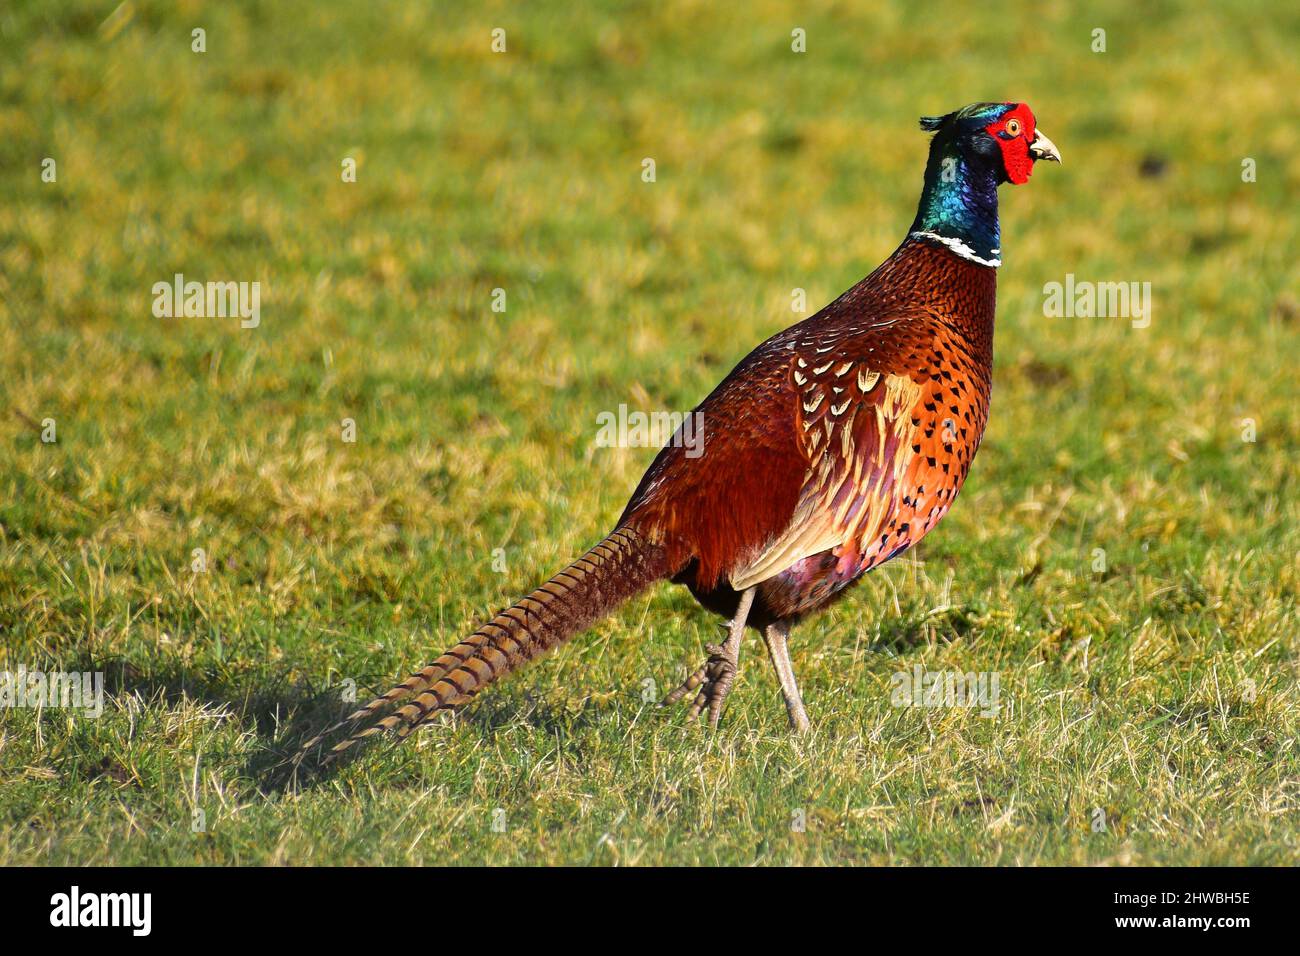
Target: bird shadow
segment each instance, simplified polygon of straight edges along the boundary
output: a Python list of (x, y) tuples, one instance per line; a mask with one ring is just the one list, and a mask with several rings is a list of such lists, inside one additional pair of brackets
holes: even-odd
[[(257, 740), (240, 771), (265, 796), (302, 791), (323, 783), (365, 751), (395, 744), (392, 739), (376, 738), (373, 746), (355, 748), (333, 762), (326, 762), (327, 747), (347, 725), (343, 719), (369, 697), (362, 688), (351, 683), (316, 687), (292, 675), (289, 668), (251, 680), (245, 675), (171, 665), (140, 667), (126, 658), (110, 659), (81, 659), (64, 665), (68, 670), (104, 673), (104, 695), (118, 698), (134, 694), (143, 700), (160, 700), (170, 704), (199, 703), (225, 711), (252, 731)], [(458, 726), (487, 737), (507, 726), (523, 726), (552, 738), (558, 735), (572, 738), (601, 720), (602, 707), (559, 705), (528, 691), (485, 698), (448, 718)], [(393, 675), (375, 675), (367, 684), (387, 689)], [(304, 752), (304, 746), (321, 734), (327, 735), (323, 745)], [(429, 726), (435, 728), (444, 721), (435, 719)]]
[(939, 611), (920, 611), (904, 616), (883, 619), (879, 621), (869, 646), (872, 651), (887, 651), (897, 655), (905, 653), (928, 643), (937, 636), (951, 640), (973, 633), (979, 626), (981, 609), (974, 605), (953, 605)]
[(172, 705), (195, 703), (225, 711), (254, 733), (257, 743), (242, 769), (265, 793), (283, 789), (285, 781), (276, 773), (310, 738), (338, 721), (343, 712), (339, 687), (318, 688), (291, 676), (288, 668), (250, 679), (248, 675), (216, 668), (197, 669), (177, 664), (141, 666), (126, 658), (108, 659), (82, 659), (63, 665), (78, 671), (102, 673), (105, 696), (118, 698), (133, 695), (147, 701), (160, 701)]

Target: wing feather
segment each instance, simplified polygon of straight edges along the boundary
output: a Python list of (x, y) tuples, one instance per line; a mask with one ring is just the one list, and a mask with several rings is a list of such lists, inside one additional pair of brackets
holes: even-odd
[(921, 396), (923, 385), (907, 375), (882, 372), (848, 353), (814, 366), (801, 356), (791, 360), (789, 373), (799, 395), (796, 430), (808, 468), (791, 520), (783, 531), (729, 575), (732, 587), (739, 591), (773, 577), (803, 559), (874, 534), (894, 509), (893, 488), (906, 467), (913, 425), (912, 410)]

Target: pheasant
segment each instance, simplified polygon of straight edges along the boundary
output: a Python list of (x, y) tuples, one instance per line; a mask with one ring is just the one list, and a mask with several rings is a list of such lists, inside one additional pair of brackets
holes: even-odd
[(1038, 160), (1061, 161), (1025, 103), (978, 103), (919, 123), (932, 136), (918, 211), (905, 240), (884, 263), (824, 308), (759, 345), (695, 408), (704, 429), (704, 454), (671, 441), (658, 453), (611, 532), (577, 560), (424, 668), (303, 746), (300, 757), (346, 728), (348, 732), (325, 756), (326, 763), (381, 730), (403, 739), (435, 713), (463, 706), (490, 683), (576, 634), (657, 580), (684, 584), (704, 607), (728, 619), (726, 638), (664, 703), (689, 700), (689, 717), (717, 725), (736, 676), (744, 628), (755, 628), (765, 640), (794, 732), (810, 728), (790, 659), (788, 640), (792, 624), (836, 601), (861, 576), (909, 548), (931, 530), (953, 505), (979, 445), (989, 411), (996, 276), (1001, 261), (997, 198), (1001, 183), (1025, 184)]

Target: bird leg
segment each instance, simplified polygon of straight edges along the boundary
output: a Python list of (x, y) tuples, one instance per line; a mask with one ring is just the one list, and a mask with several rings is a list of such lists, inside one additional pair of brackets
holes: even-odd
[(736, 611), (729, 625), (729, 635), (723, 645), (709, 644), (705, 648), (710, 655), (706, 662), (664, 700), (664, 706), (680, 701), (699, 687), (688, 711), (688, 721), (698, 717), (707, 705), (710, 727), (717, 728), (724, 703), (735, 681), (744, 629), (756, 590), (754, 585), (743, 592)]
[(782, 621), (777, 621), (768, 625), (764, 633), (764, 638), (780, 683), (792, 730), (800, 735), (810, 729), (810, 723), (804, 707), (789, 656), (787, 640), (789, 632), (789, 623)]

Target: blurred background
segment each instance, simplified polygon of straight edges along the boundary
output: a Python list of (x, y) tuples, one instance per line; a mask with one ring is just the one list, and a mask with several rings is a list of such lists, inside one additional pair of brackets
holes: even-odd
[[(5, 712), (0, 762), (17, 780), (0, 813), (32, 825), (0, 838), (0, 855), (39, 852), (46, 860), (190, 861), (346, 861), (390, 844), (404, 861), (577, 860), (621, 809), (646, 862), (750, 861), (764, 824), (811, 800), (825, 812), (817, 840), (772, 839), (766, 860), (1272, 862), (1293, 851), (1297, 788), (1295, 664), (1297, 398), (1300, 9), (1290, 3), (779, 4), (526, 4), (19, 2), (0, 13), (0, 666), (107, 670), (114, 702), (104, 720), (38, 731), (39, 716)], [(594, 447), (600, 411), (689, 409), (758, 342), (827, 303), (893, 251), (913, 217), (928, 145), (916, 119), (982, 100), (1027, 101), (1065, 160), (1003, 191), (994, 405), (985, 443), (963, 497), (937, 533), (795, 636), (795, 661), (830, 742), (782, 772), (784, 714), (761, 668), (732, 696), (725, 771), (667, 720), (642, 716), (641, 682), (668, 686), (714, 631), (684, 592), (663, 588), (496, 692), (462, 736), (381, 763), (393, 787), (413, 773), (444, 786), (427, 813), (518, 803), (528, 837), (507, 845), (445, 839), (410, 847), (425, 810), (388, 833), (356, 828), (392, 799), (356, 790), (338, 816), (310, 802), (261, 806), (250, 755), (273, 746), (281, 719), (342, 678), (373, 688), (440, 652), (460, 631), (550, 573), (608, 530), (655, 450)], [(1024, 703), (1009, 733), (963, 717), (943, 729), (888, 707), (889, 673), (914, 662), (1002, 673)], [(154, 317), (152, 286), (179, 273), (189, 280), (260, 282), (260, 320)], [(1044, 315), (1044, 284), (1076, 280), (1151, 283), (1152, 322)], [(681, 765), (629, 769), (633, 724)], [(116, 799), (170, 837), (144, 843), (102, 809)], [(204, 844), (190, 839), (187, 806), (205, 802), (227, 827)], [(1057, 717), (1120, 701), (1080, 742)], [(690, 839), (734, 800), (718, 849)], [(1112, 834), (1088, 843), (1095, 806), (1114, 808)], [(216, 749), (211, 772), (187, 794), (196, 752)], [(527, 769), (551, 760), (554, 789), (536, 794)], [(1218, 808), (1184, 827), (1166, 824), (1191, 802)], [(890, 795), (870, 789), (888, 765), (908, 767)], [(1140, 772), (1125, 770), (1115, 735), (1131, 738)], [(1232, 711), (1249, 680), (1263, 703)], [(890, 823), (870, 807), (910, 804)], [(1022, 809), (990, 835), (1008, 800)]]

